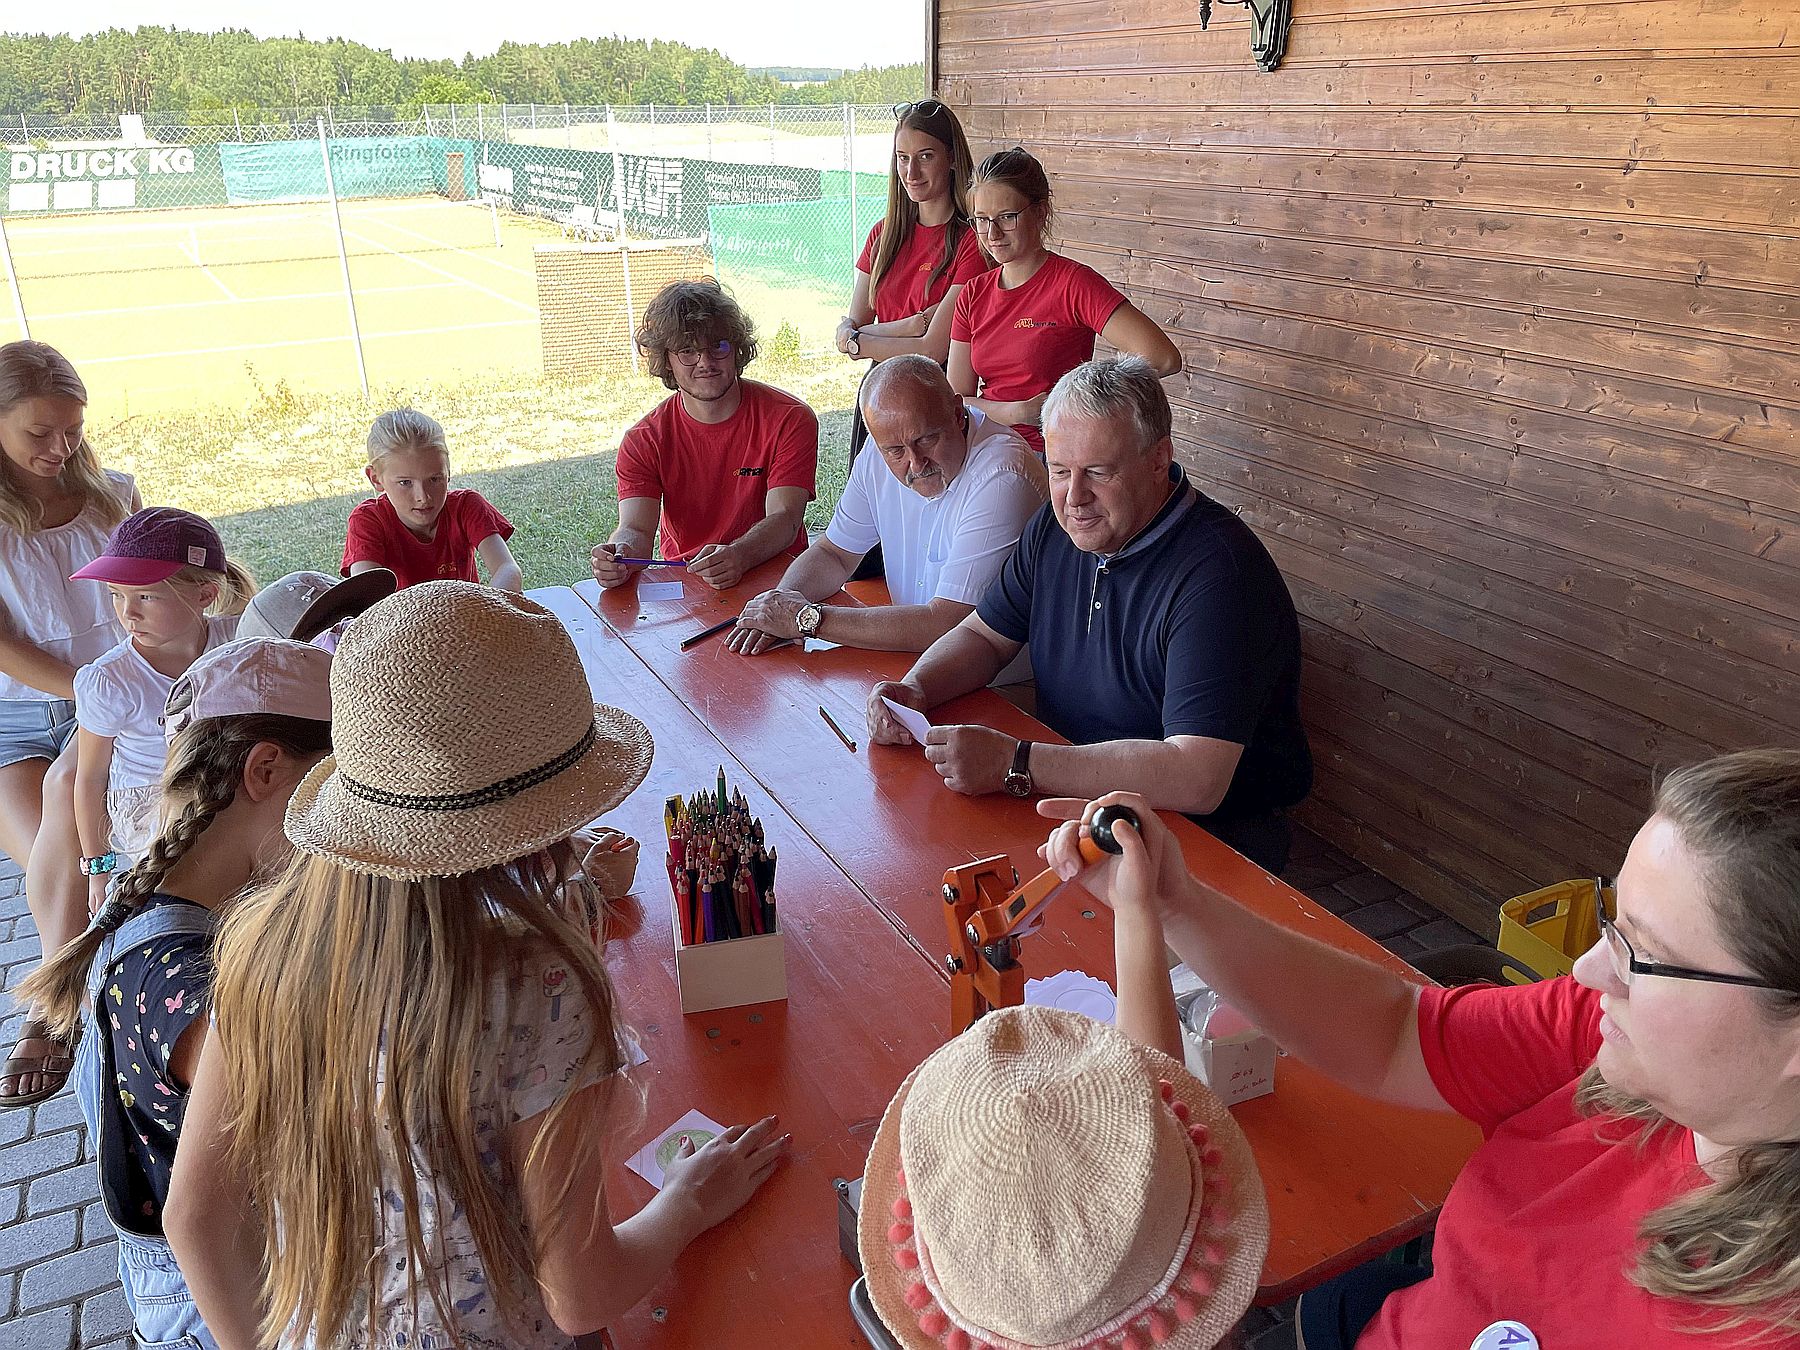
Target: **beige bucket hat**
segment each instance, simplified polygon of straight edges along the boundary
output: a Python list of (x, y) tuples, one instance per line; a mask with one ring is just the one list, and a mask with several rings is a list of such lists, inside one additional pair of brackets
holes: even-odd
[(872, 1303), (891, 1332), (908, 1350), (1102, 1350), (1206, 1350), (1227, 1334), (1250, 1305), (1269, 1242), (1266, 1198), (1248, 1143), (1216, 1097), (1177, 1062), (1079, 1014), (1039, 1006), (996, 1010), (930, 1057), (903, 1085), (886, 1112), (871, 1148), (859, 1217), (859, 1248)]
[(375, 875), (399, 879), (460, 875), (511, 860), (559, 840), (623, 800), (644, 778), (652, 761), (653, 738), (637, 717), (594, 701), (574, 644), (556, 616), (529, 599), (471, 583), (441, 580), (406, 588), (375, 605), (348, 627), (330, 670), (334, 751), (303, 780), (286, 810), (286, 834), (299, 849)]

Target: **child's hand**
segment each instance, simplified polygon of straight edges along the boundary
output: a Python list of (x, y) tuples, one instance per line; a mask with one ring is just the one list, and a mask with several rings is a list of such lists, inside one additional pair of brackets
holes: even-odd
[(696, 1233), (709, 1229), (742, 1208), (771, 1173), (785, 1154), (791, 1135), (775, 1136), (776, 1117), (768, 1116), (750, 1126), (734, 1126), (695, 1152), (686, 1140), (664, 1171), (664, 1193), (676, 1193), (694, 1207), (697, 1222)]
[[(1086, 803), (1070, 798), (1047, 798), (1036, 803), (1039, 814), (1067, 822), (1054, 829), (1039, 855), (1065, 880), (1079, 879), (1084, 888), (1115, 910), (1146, 908), (1153, 914), (1161, 911), (1160, 899), (1174, 893), (1186, 871), (1180, 848), (1144, 798), (1135, 794), (1113, 793)], [(1101, 863), (1091, 864), (1081, 857), (1079, 844), (1086, 833), (1086, 824), (1101, 807), (1117, 804), (1130, 808), (1141, 823), (1139, 830), (1124, 822), (1115, 822), (1113, 832), (1123, 851), (1119, 856), (1108, 855)]]
[(594, 577), (603, 588), (615, 588), (630, 580), (639, 569), (621, 563), (617, 560), (619, 551), (618, 545), (604, 542), (593, 549), (591, 555), (591, 565)]

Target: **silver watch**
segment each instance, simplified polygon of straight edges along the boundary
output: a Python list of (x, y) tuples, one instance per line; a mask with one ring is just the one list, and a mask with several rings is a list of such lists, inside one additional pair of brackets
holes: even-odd
[(822, 608), (817, 603), (807, 603), (798, 610), (795, 621), (796, 626), (802, 637), (811, 637), (816, 634), (822, 619)]

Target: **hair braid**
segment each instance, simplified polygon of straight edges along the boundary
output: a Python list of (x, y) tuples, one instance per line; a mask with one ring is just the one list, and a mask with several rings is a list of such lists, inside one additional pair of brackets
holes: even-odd
[(183, 801), (180, 811), (164, 823), (143, 859), (116, 880), (107, 899), (87, 929), (51, 955), (13, 994), (22, 1006), (35, 1006), (56, 1035), (71, 1035), (80, 1022), (88, 973), (106, 935), (116, 932), (137, 908), (159, 889), (168, 873), (184, 858), (216, 819), (235, 799), (249, 755), (259, 743), (272, 743), (295, 755), (317, 753), (329, 748), (329, 724), (286, 716), (257, 714), (201, 719), (183, 730), (172, 746), (161, 786), (165, 802)]

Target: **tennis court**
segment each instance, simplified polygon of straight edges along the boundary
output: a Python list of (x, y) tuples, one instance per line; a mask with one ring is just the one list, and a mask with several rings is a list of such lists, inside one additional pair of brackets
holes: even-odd
[[(8, 219), (6, 227), (32, 336), (66, 350), (77, 362), (103, 415), (115, 416), (209, 403), (236, 403), (280, 381), (295, 389), (330, 391), (359, 387), (342, 264), (329, 203), (312, 202)], [(350, 279), (372, 387), (477, 377), (486, 372), (532, 373), (542, 369), (533, 248), (559, 242), (560, 230), (544, 220), (493, 210), (484, 203), (412, 198), (344, 201), (340, 206)], [(0, 341), (20, 336), (16, 313), (0, 307)]]

